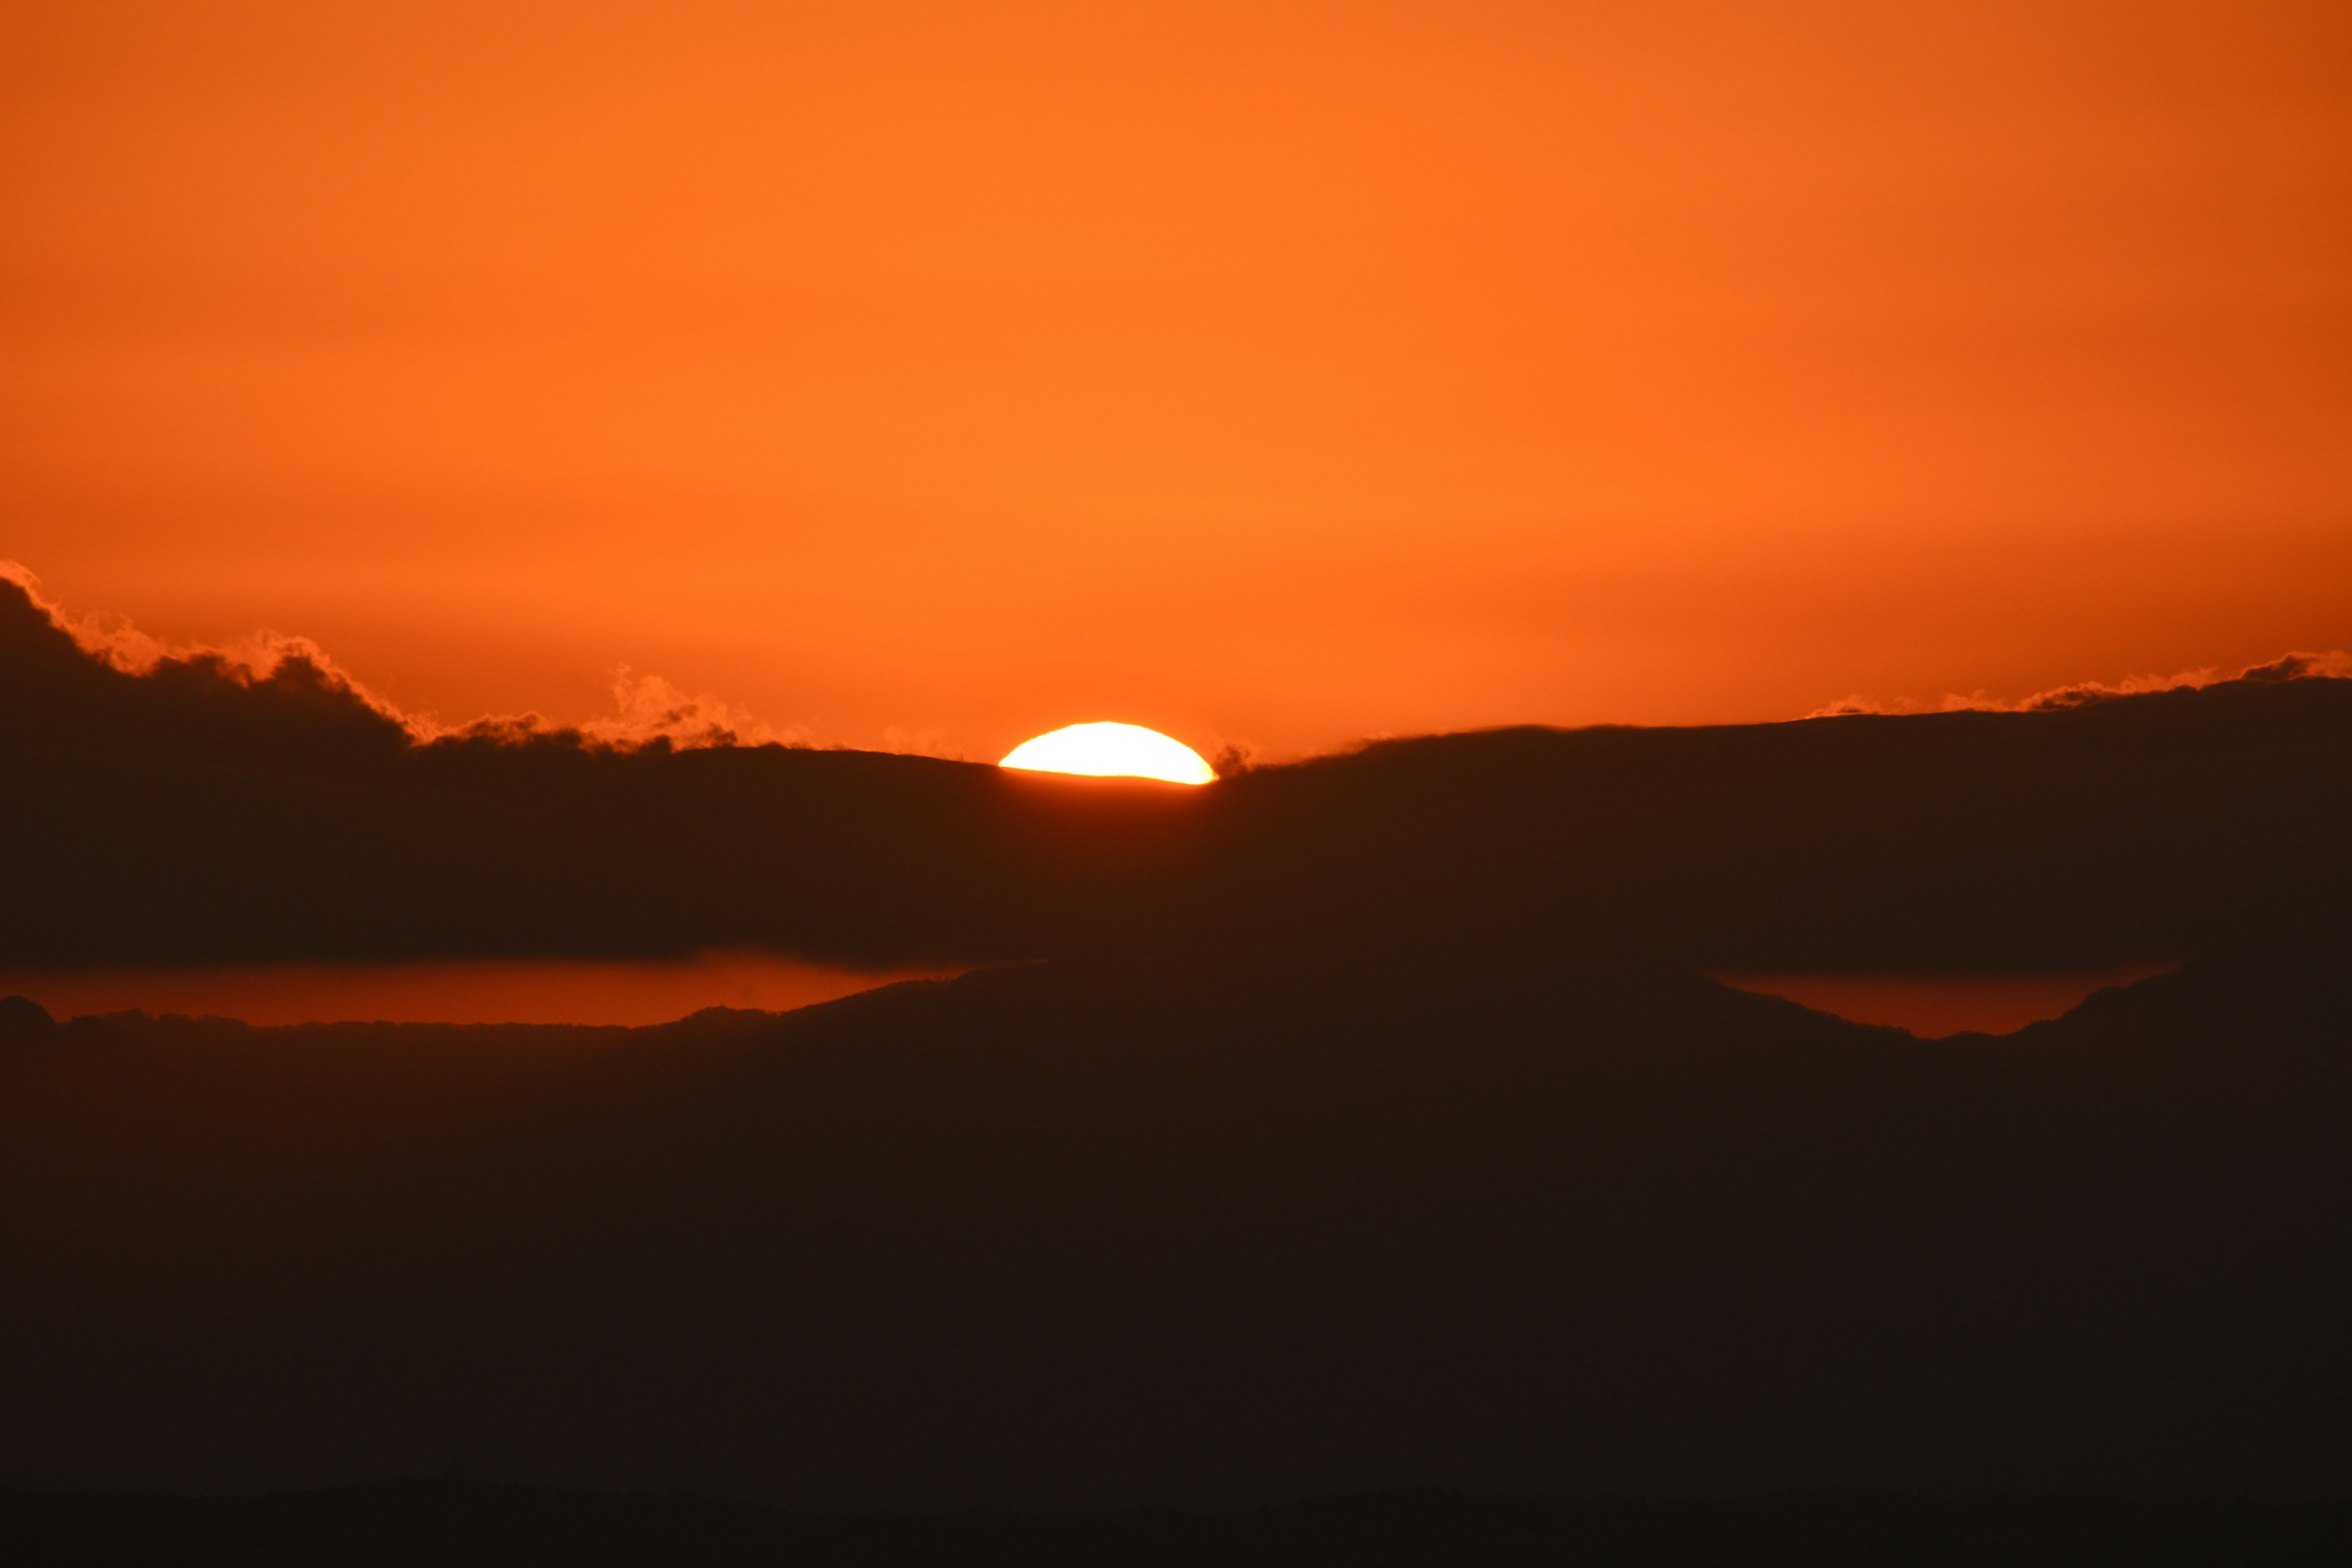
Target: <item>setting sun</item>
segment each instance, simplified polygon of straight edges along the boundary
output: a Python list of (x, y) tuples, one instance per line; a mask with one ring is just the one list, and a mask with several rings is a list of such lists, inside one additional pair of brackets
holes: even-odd
[(1026, 741), (1001, 760), (1000, 766), (1027, 770), (1103, 776), (1139, 776), (1188, 784), (1206, 784), (1215, 777), (1213, 770), (1195, 751), (1172, 738), (1141, 726), (1118, 722), (1088, 722), (1067, 726)]

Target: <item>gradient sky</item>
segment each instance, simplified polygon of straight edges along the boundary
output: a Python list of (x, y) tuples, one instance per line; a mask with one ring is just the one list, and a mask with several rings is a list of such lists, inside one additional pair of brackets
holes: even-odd
[(517, 709), (588, 719), (624, 664), (824, 742), (996, 755), (1027, 733), (1104, 717), (1286, 755), (1361, 735), (1501, 723), (1787, 718), (1849, 695), (1934, 701), (2352, 646), (2352, 9), (2338, 4), (1571, 5), (1000, 4), (14, 4), (0, 20), (0, 543), (73, 611), (112, 610), (171, 639), (306, 633), (392, 700), (451, 720)]

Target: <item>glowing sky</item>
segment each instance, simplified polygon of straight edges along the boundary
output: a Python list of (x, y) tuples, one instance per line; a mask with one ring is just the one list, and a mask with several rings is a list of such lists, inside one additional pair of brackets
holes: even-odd
[(592, 717), (622, 665), (822, 741), (997, 755), (1024, 736), (1097, 714), (1276, 755), (1384, 733), (1496, 722), (1781, 718), (1843, 698), (1998, 694), (2352, 645), (2352, 18), (2342, 5), (1154, 4), (115, 5), (15, 3), (0, 30), (0, 545), (73, 610), (114, 610), (170, 638), (308, 633), (394, 701), (456, 720), (493, 709)]

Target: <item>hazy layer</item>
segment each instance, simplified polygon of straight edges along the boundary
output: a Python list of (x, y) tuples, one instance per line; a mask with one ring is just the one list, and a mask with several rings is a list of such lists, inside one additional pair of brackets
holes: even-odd
[(478, 962), (349, 965), (284, 964), (194, 968), (82, 970), (0, 970), (0, 994), (26, 995), (59, 1017), (129, 1011), (231, 1017), (258, 1025), (345, 1021), (641, 1025), (667, 1022), (711, 1006), (789, 1011), (903, 980), (952, 973), (935, 970), (863, 971), (752, 953), (714, 953), (673, 962)]
[(1941, 975), (1844, 973), (1727, 973), (1716, 977), (1741, 990), (1780, 996), (1856, 1023), (1892, 1025), (1927, 1039), (1965, 1032), (1999, 1035), (2063, 1016), (2098, 989), (2126, 984), (2166, 972), (2166, 964), (2140, 964), (2096, 971), (2051, 974)]

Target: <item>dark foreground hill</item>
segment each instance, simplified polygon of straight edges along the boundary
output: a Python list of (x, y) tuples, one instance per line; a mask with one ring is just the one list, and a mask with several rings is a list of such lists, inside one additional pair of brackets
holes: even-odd
[(1424, 1491), (1375, 1494), (1208, 1515), (1161, 1510), (1048, 1515), (976, 1510), (929, 1515), (812, 1515), (680, 1495), (583, 1494), (446, 1479), (371, 1484), (310, 1493), (205, 1499), (112, 1494), (0, 1494), (0, 1552), (26, 1568), (146, 1561), (232, 1561), (256, 1568), (331, 1563), (348, 1568), (562, 1565), (793, 1563), (807, 1568), (941, 1568), (1014, 1563), (1032, 1568), (1435, 1568), (1439, 1565), (1674, 1565), (1677, 1568), (1969, 1568), (1993, 1562), (2021, 1568), (2231, 1563), (2235, 1568), (2338, 1562), (2352, 1546), (2352, 1504), (1808, 1494), (1721, 1501), (1477, 1499)]
[(1694, 1496), (1831, 1487), (1983, 1493), (2341, 1496), (2352, 1455), (2352, 980), (2333, 946), (2210, 958), (2011, 1037), (1926, 1042), (1727, 990), (1674, 967), (1477, 942), (1302, 955), (1231, 946), (1179, 958), (1066, 960), (892, 989), (788, 1016), (717, 1013), (644, 1030), (338, 1026), (284, 1029), (133, 1016), (51, 1027), (20, 1008), (0, 1049), (0, 1478), (17, 1487), (286, 1489), (466, 1466), (501, 1481), (712, 1492), (814, 1508), (1252, 1502), (1389, 1487)]

